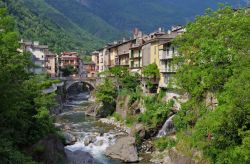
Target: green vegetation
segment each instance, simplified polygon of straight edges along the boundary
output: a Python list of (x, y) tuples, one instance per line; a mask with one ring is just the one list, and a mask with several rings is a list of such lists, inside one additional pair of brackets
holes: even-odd
[(75, 68), (71, 65), (69, 65), (65, 66), (65, 67), (60, 69), (60, 71), (62, 71), (64, 77), (68, 77), (69, 76), (77, 73), (77, 69), (73, 69)]
[[(197, 148), (203, 151), (203, 155), (210, 160), (211, 163), (250, 163), (249, 143), (250, 139), (250, 87), (249, 83), (250, 79), (250, 59), (249, 55), (250, 35), (250, 16), (243, 10), (234, 11), (229, 7), (225, 7), (215, 12), (209, 11), (203, 16), (197, 17), (196, 21), (187, 25), (187, 32), (176, 40), (179, 47), (180, 55), (177, 60), (181, 65), (176, 76), (178, 84), (182, 89), (190, 94), (190, 100), (182, 105), (182, 109), (176, 116), (174, 120), (177, 129), (181, 134), (177, 145), (187, 145), (181, 147)], [(213, 110), (209, 108), (205, 102), (208, 93), (214, 93), (218, 101), (217, 107)]]
[(45, 89), (50, 82), (46, 81), (46, 78), (42, 77), (37, 77), (31, 74), (27, 71), (30, 66), (30, 55), (19, 53), (16, 51), (19, 46), (18, 41), (19, 39), (18, 34), (15, 30), (15, 26), (14, 19), (7, 15), (7, 8), (0, 8), (0, 26), (1, 30), (0, 35), (0, 92), (1, 90), (0, 99), (0, 159), (1, 163), (8, 163), (29, 164), (34, 163), (28, 155), (24, 151), (39, 140), (50, 133), (56, 133), (48, 110), (53, 107), (55, 104), (54, 100), (55, 94), (50, 94), (46, 95), (42, 94), (42, 89)]
[(167, 118), (173, 106), (173, 101), (167, 102), (167, 103), (158, 98), (158, 95), (153, 95), (155, 96), (147, 96), (143, 98), (144, 100), (144, 105), (146, 109), (147, 110), (143, 113), (139, 115), (138, 120), (140, 122), (142, 122), (150, 128), (154, 128), (162, 124)]
[(45, 2), (58, 11), (79, 27), (84, 30), (96, 37), (102, 39), (106, 41), (112, 41), (118, 38), (122, 38), (123, 34), (119, 29), (115, 28), (104, 20), (90, 11), (89, 9), (82, 5), (76, 0), (44, 0)]
[(201, 1), (197, 0), (191, 0), (187, 1), (183, 0), (153, 0), (143, 0), (143, 2), (138, 0), (102, 0), (91, 0), (87, 1), (79, 1), (94, 14), (98, 16), (111, 25), (117, 29), (129, 31), (134, 28), (137, 27), (147, 32), (151, 32), (159, 28), (160, 26), (166, 29), (171, 27), (172, 25), (183, 24), (183, 25), (192, 20), (197, 15), (201, 15), (206, 8), (217, 8), (217, 3), (226, 3), (231, 4), (238, 7), (239, 5), (246, 4), (241, 0), (236, 1), (234, 0), (212, 0), (214, 1), (206, 0)]
[(176, 141), (175, 140), (168, 137), (160, 137), (162, 138), (158, 138), (153, 141), (154, 146), (160, 151), (162, 151), (166, 149), (168, 149), (174, 147), (176, 145)]
[(147, 78), (146, 81), (146, 85), (148, 89), (153, 89), (155, 87), (152, 81), (152, 80), (157, 81), (155, 80), (159, 79), (160, 76), (160, 72), (157, 65), (154, 63), (152, 64), (150, 64), (144, 67), (143, 66), (143, 70), (142, 73), (145, 78)]
[(77, 51), (81, 53), (85, 54), (101, 46), (104, 42), (104, 41), (94, 36), (83, 29), (73, 22), (62, 13), (54, 8), (48, 4), (43, 0), (21, 0), (17, 1), (13, 0), (5, 0), (6, 4), (9, 9), (9, 13), (14, 16), (17, 24), (18, 29), (22, 38), (26, 40), (40, 41), (40, 43), (44, 44), (48, 44), (51, 50), (58, 53), (64, 51)]
[(152, 64), (150, 64), (144, 67), (143, 70), (142, 74), (146, 77), (149, 78), (159, 78), (160, 74), (159, 70), (156, 64), (154, 63)]

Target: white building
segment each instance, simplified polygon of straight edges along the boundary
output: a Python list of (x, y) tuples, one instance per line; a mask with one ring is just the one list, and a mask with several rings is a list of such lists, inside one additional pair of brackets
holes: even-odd
[(24, 42), (22, 39), (20, 43), (21, 45), (21, 49), (25, 52), (30, 52), (31, 54), (31, 59), (34, 65), (35, 66), (31, 68), (31, 72), (35, 73), (36, 74), (40, 74), (45, 72), (45, 63), (46, 55), (50, 54), (49, 53), (48, 46), (46, 45), (40, 45), (39, 42), (36, 41), (32, 42)]

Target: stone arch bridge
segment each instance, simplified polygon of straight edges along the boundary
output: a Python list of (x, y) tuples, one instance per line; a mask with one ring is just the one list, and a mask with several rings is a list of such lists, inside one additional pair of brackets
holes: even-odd
[(63, 78), (59, 78), (64, 81), (64, 86), (67, 91), (71, 86), (73, 86), (75, 84), (79, 83), (83, 83), (87, 85), (91, 90), (95, 89), (97, 85), (100, 80), (99, 78), (93, 78), (83, 77), (85, 78), (81, 77), (61, 77)]
[(42, 92), (45, 94), (47, 94), (55, 92), (58, 88), (59, 87), (63, 87), (67, 92), (68, 90), (71, 86), (72, 86), (76, 84), (83, 83), (81, 84), (86, 84), (86, 85), (89, 89), (91, 91), (95, 89), (97, 85), (101, 80), (100, 78), (93, 78), (83, 77), (85, 78), (81, 77), (62, 77), (58, 78), (55, 79), (59, 79), (63, 81), (62, 82), (55, 84), (51, 84), (53, 85), (49, 88), (43, 90)]

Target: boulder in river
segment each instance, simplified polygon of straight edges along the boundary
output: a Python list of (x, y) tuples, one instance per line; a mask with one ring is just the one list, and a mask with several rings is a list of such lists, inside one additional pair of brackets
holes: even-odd
[(127, 136), (128, 137), (124, 137), (117, 139), (117, 140), (115, 144), (107, 148), (106, 153), (106, 155), (114, 159), (118, 159), (123, 161), (126, 162), (138, 162), (139, 160), (139, 159), (136, 147), (135, 146), (135, 139), (136, 138)]
[(100, 162), (95, 159), (94, 158), (90, 153), (78, 150), (73, 152), (74, 151), (72, 151), (65, 149), (65, 151), (67, 158), (68, 163), (66, 164), (101, 164), (101, 162)]
[(96, 142), (97, 138), (96, 140), (96, 136), (88, 136), (86, 137), (85, 137), (84, 141), (84, 145), (87, 146), (91, 143), (92, 143)]
[(85, 112), (86, 114), (86, 115), (95, 117), (100, 118), (106, 118), (106, 117), (111, 115), (115, 110), (116, 103), (114, 102), (112, 103), (98, 103), (92, 104), (92, 105), (87, 108), (89, 109)]
[(75, 136), (74, 136), (71, 134), (67, 132), (64, 132), (63, 135), (65, 139), (65, 143), (68, 145), (72, 145), (73, 144), (77, 141)]

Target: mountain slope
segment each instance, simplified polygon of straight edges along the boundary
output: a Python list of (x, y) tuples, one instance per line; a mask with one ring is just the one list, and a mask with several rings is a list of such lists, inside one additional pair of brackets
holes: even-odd
[(90, 10), (83, 5), (78, 5), (80, 4), (76, 2), (78, 1), (62, 0), (45, 0), (47, 4), (48, 4), (62, 13), (69, 19), (83, 29), (84, 29), (93, 35), (97, 37), (101, 38), (105, 40), (109, 40), (110, 41), (122, 36), (121, 31), (122, 30), (118, 30), (109, 24), (101, 18), (92, 13)]
[(16, 17), (18, 27), (21, 34), (24, 39), (37, 40), (50, 46), (55, 51), (71, 50), (78, 51), (86, 51), (88, 52), (100, 47), (105, 43), (113, 40), (120, 39), (124, 36), (128, 36), (129, 31), (136, 27), (140, 28), (143, 32), (150, 32), (156, 30), (158, 27), (169, 28), (173, 25), (184, 25), (189, 21), (194, 19), (196, 15), (200, 15), (204, 13), (205, 9), (209, 8), (216, 8), (219, 2), (227, 2), (232, 5), (235, 6), (244, 4), (243, 0), (188, 0), (103, 0), (17, 0), (4, 0), (7, 4), (12, 15)]
[(13, 0), (5, 0), (11, 14), (16, 18), (17, 26), (19, 30), (21, 35), (24, 39), (33, 40), (37, 40), (44, 44), (48, 44), (52, 50), (57, 52), (70, 50), (77, 51), (84, 51), (82, 52), (90, 51), (102, 45), (104, 41), (94, 36), (85, 30), (81, 28), (54, 8), (50, 6), (42, 0), (20, 0), (17, 2)]
[(205, 9), (210, 8), (216, 8), (220, 2), (229, 4), (234, 6), (238, 6), (238, 4), (244, 4), (244, 0), (187, 0), (138, 0), (74, 0), (79, 2), (86, 7), (95, 14), (103, 19), (110, 24), (119, 29), (131, 30), (133, 27), (138, 27), (144, 31), (149, 32), (156, 29), (161, 26), (162, 27), (168, 28), (172, 25), (181, 24), (183, 25), (187, 23), (187, 21), (193, 20), (196, 15), (200, 15), (204, 13)]

